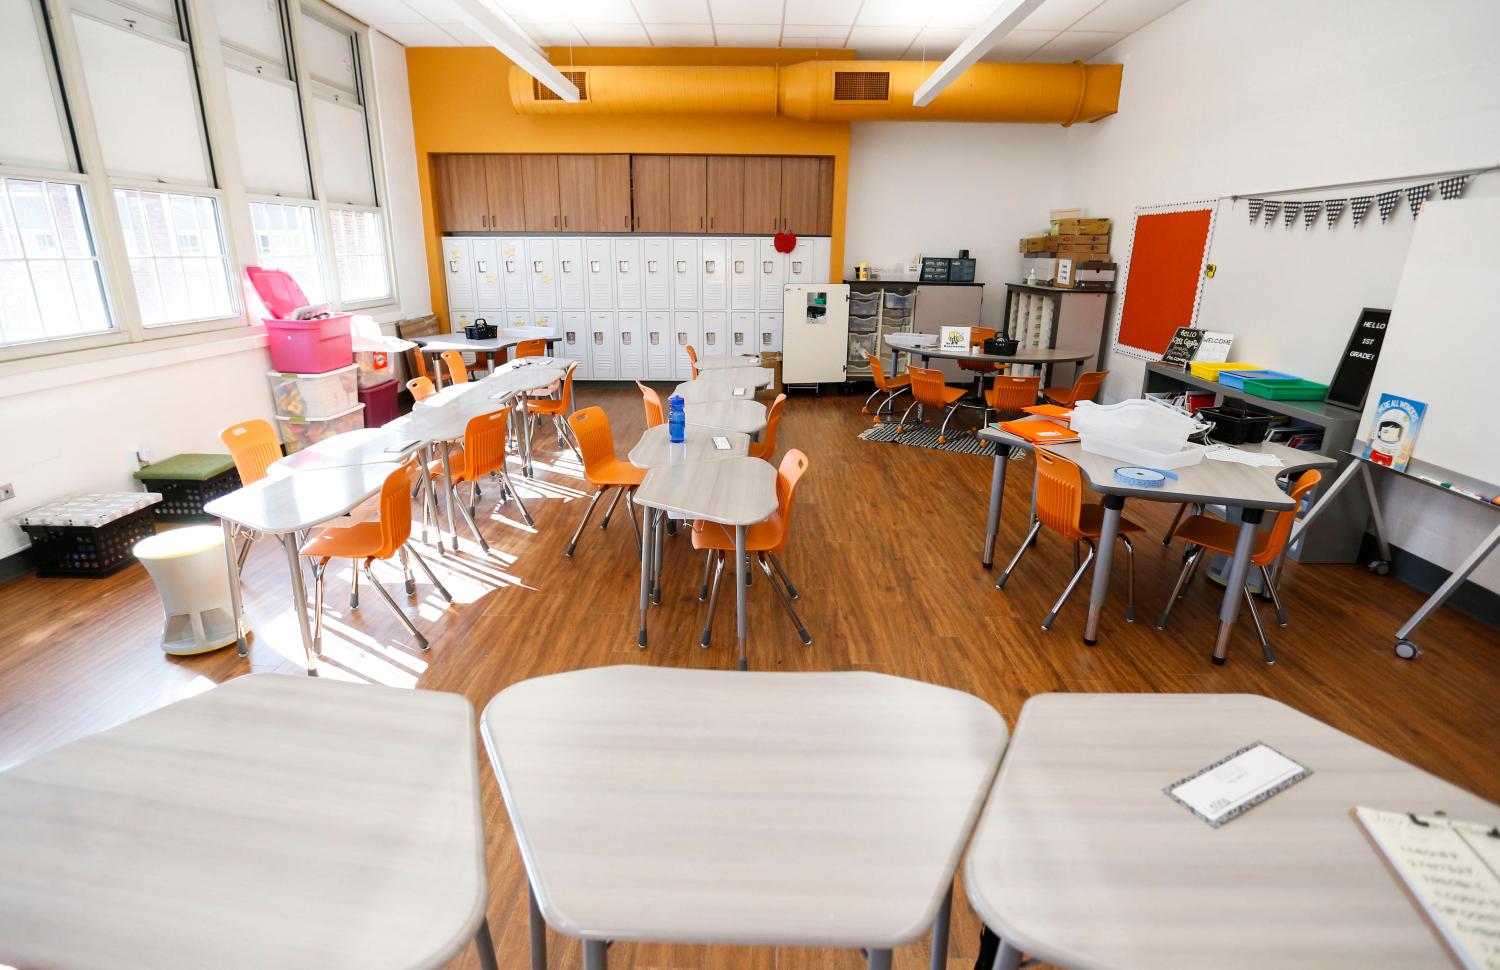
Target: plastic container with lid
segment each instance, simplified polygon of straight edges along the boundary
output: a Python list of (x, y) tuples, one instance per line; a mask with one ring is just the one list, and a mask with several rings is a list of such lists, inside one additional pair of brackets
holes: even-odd
[(358, 388), (356, 366), (352, 363), (339, 369), (323, 373), (290, 373), (271, 371), (267, 373), (277, 414), (281, 416), (324, 419), (340, 415), (356, 405)]
[(356, 404), (352, 409), (328, 418), (313, 418), (291, 417), (278, 415), (276, 419), (282, 440), (288, 452), (293, 453), (317, 442), (348, 431), (358, 430), (363, 427), (363, 404)]
[(380, 427), (399, 416), (399, 398), (397, 382), (393, 380), (371, 387), (361, 387), (358, 392), (359, 402), (365, 407), (363, 423), (366, 428)]
[(288, 273), (251, 265), (246, 272), (261, 301), (274, 316), (263, 319), (268, 334), (268, 348), (274, 368), (279, 371), (307, 374), (320, 373), (344, 367), (352, 363), (353, 356), (350, 327), (351, 314), (337, 313), (311, 320), (289, 319), (294, 312), (309, 304), (304, 293)]

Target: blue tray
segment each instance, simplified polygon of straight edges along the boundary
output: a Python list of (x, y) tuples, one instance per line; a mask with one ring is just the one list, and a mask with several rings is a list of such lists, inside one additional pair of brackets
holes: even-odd
[(1262, 380), (1299, 380), (1296, 375), (1268, 370), (1224, 370), (1219, 373), (1218, 382), (1227, 387), (1234, 389), (1243, 390), (1245, 379)]

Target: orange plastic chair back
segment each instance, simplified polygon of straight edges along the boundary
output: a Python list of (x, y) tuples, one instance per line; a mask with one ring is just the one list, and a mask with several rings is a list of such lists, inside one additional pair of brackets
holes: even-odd
[(603, 409), (596, 406), (577, 411), (568, 417), (568, 422), (576, 437), (585, 472), (585, 477), (591, 482), (595, 482), (596, 477), (605, 465), (616, 460), (612, 431), (606, 414)]
[(1076, 382), (1066, 406), (1071, 406), (1082, 401), (1091, 401), (1099, 391), (1109, 371), (1095, 371), (1082, 373)]
[(382, 485), (380, 497), (380, 522), (381, 548), (367, 554), (375, 558), (387, 559), (395, 555), (410, 537), (412, 500), (411, 489), (419, 474), (415, 456), (390, 474)]
[(749, 455), (769, 459), (775, 450), (777, 433), (781, 416), (787, 400), (787, 395), (783, 393), (778, 395), (769, 409), (766, 426), (759, 442), (752, 443), (749, 449)]
[(1040, 376), (1023, 377), (1019, 376), (999, 375), (994, 380), (994, 384), (986, 391), (985, 398), (991, 409), (1001, 412), (1014, 412), (1036, 404), (1040, 386)]
[(229, 426), (220, 432), (220, 440), (229, 450), (243, 485), (247, 485), (266, 477), (270, 465), (283, 457), (277, 434), (269, 423), (263, 420), (257, 419)]
[(579, 364), (575, 361), (568, 364), (562, 382), (561, 393), (557, 399), (543, 398), (529, 400), (527, 405), (529, 410), (535, 413), (554, 415), (567, 415), (573, 411), (572, 390), (574, 374)]
[(655, 390), (645, 385), (640, 380), (635, 381), (643, 396), (643, 405), (647, 428), (655, 427), (665, 423), (665, 412), (660, 396)]
[(998, 330), (992, 328), (982, 327), (970, 327), (970, 337), (971, 347), (978, 347), (985, 341), (993, 338), (998, 335)]
[(463, 360), (462, 352), (455, 350), (444, 351), (441, 355), (449, 371), (451, 382), (455, 384), (465, 383), (469, 381), (469, 375)]
[(514, 356), (517, 359), (529, 357), (539, 357), (546, 356), (547, 350), (547, 341), (542, 338), (524, 340), (515, 345)]
[(475, 480), (502, 467), (505, 459), (508, 408), (473, 417), (465, 426), (464, 445), (464, 480)]
[(795, 491), (800, 479), (808, 468), (809, 460), (803, 451), (793, 448), (786, 453), (778, 466), (777, 487), (778, 508), (783, 528), (783, 545), (790, 526), (790, 518)]
[(865, 356), (871, 369), (871, 375), (877, 389), (889, 393), (891, 389), (879, 358), (877, 355), (866, 353)]
[(419, 376), (406, 381), (406, 386), (415, 401), (422, 401), (436, 393), (432, 380), (425, 376)]
[[(995, 329), (983, 327), (970, 327), (970, 343), (971, 349), (980, 350), (984, 341), (994, 337), (999, 333)], [(980, 372), (989, 372), (995, 370), (999, 365), (994, 362), (985, 361), (958, 360), (958, 364), (961, 369)]]
[(1082, 498), (1081, 474), (1077, 465), (1068, 460), (1039, 449), (1034, 452), (1036, 460), (1036, 478), (1035, 493), (1037, 518), (1046, 527), (1058, 533), (1065, 539), (1074, 540), (1081, 538), (1080, 521)]
[(685, 346), (685, 352), (690, 362), (691, 368), (691, 374), (695, 380), (698, 376), (698, 357), (694, 347), (689, 344)]
[(1302, 501), (1308, 492), (1320, 483), (1323, 474), (1317, 470), (1309, 469), (1300, 475), (1290, 491), (1290, 497), (1297, 505), (1292, 509), (1279, 512), (1271, 529), (1261, 534), (1252, 558), (1252, 565), (1267, 565), (1281, 554), (1289, 538)]
[(946, 387), (944, 374), (937, 369), (909, 366), (907, 370), (911, 380), (911, 393), (914, 400), (923, 405), (941, 409), (947, 407), (948, 403), (942, 395)]

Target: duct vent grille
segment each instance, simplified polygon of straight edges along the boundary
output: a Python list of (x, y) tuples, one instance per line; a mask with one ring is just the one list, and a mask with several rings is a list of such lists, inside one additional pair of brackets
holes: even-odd
[(886, 71), (835, 71), (833, 101), (838, 102), (885, 102), (889, 100), (890, 84), (890, 73)]
[[(562, 71), (563, 76), (578, 88), (580, 101), (588, 101), (587, 72), (581, 71)], [(563, 101), (561, 97), (534, 78), (532, 84), (534, 101)]]

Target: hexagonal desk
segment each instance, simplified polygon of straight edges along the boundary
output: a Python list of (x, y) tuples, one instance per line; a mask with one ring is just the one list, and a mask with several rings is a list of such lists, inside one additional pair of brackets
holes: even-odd
[(521, 682), (499, 693), (482, 712), (481, 731), (509, 811), (531, 888), (531, 967), (546, 968), (546, 924), (584, 941), (585, 970), (605, 970), (609, 943), (621, 940), (702, 944), (861, 948), (870, 968), (890, 970), (891, 952), (933, 929), (932, 967), (945, 968), (951, 886), (957, 863), (1005, 748), (1008, 732), (999, 714), (980, 699), (954, 690), (871, 672), (770, 673), (617, 666), (570, 672)]

